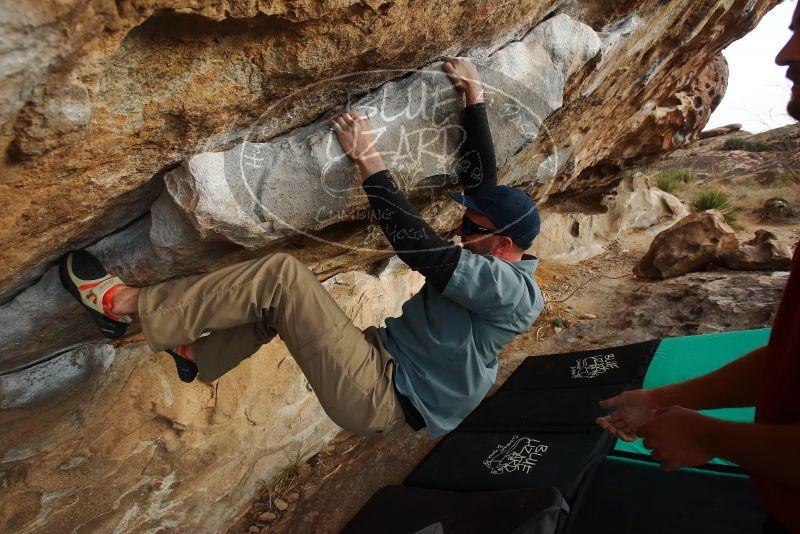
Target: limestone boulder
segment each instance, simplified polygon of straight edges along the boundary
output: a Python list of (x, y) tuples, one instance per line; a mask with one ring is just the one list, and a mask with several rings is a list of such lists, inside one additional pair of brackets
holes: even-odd
[[(260, 483), (270, 481), (281, 470), (312, 455), (340, 431), (324, 413), (298, 366), (278, 338), (213, 384), (179, 382), (171, 359), (164, 353), (152, 354), (140, 337), (122, 345), (92, 344), (57, 355), (34, 366), (0, 375), (0, 498), (0, 523), (6, 532), (49, 533), (55, 529), (100, 532), (140, 532), (165, 528), (193, 532), (215, 532), (229, 524), (245, 509)], [(359, 327), (378, 325), (386, 316), (399, 315), (402, 303), (422, 285), (422, 278), (394, 259), (374, 275), (358, 272), (341, 273), (323, 284)]]
[(786, 222), (791, 220), (796, 217), (796, 211), (785, 199), (779, 198), (771, 198), (766, 200), (760, 210), (761, 219), (766, 221), (781, 222)]
[(688, 208), (676, 197), (650, 185), (640, 172), (632, 177), (625, 177), (618, 186), (602, 199), (599, 206), (601, 213), (570, 211), (543, 211), (541, 218), (541, 230), (534, 242), (532, 250), (538, 257), (551, 261), (572, 263), (603, 253), (609, 244), (625, 233), (639, 231), (654, 235), (690, 213)]
[[(366, 219), (369, 208), (354, 166), (341, 149), (335, 135), (322, 120), (262, 143), (245, 142), (224, 152), (205, 153), (194, 156), (165, 176), (166, 192), (204, 240), (223, 239), (251, 249), (259, 248), (286, 236), (318, 230), (344, 220)], [(563, 104), (563, 92), (567, 79), (601, 51), (601, 39), (590, 27), (562, 13), (541, 23), (523, 38), (477, 61), (491, 111), (489, 118), (499, 165), (504, 165), (512, 155), (537, 138), (543, 120)], [(411, 196), (430, 196), (436, 190), (456, 184), (455, 171), (464, 134), (460, 122), (462, 100), (437, 62), (405, 77), (385, 83), (379, 89), (349, 103), (349, 107), (369, 119), (378, 132), (376, 145), (394, 176)], [(152, 213), (157, 214), (162, 204), (155, 205)]]
[(716, 261), (725, 267), (735, 270), (773, 271), (789, 271), (791, 266), (792, 252), (790, 248), (779, 241), (776, 235), (769, 231), (761, 229), (756, 231), (754, 238), (742, 244), (738, 249), (721, 254)]
[(699, 134), (698, 139), (708, 139), (721, 136), (740, 131), (742, 128), (742, 124), (733, 123), (727, 125), (703, 131)]
[[(52, 1), (26, 0), (0, 5), (0, 151), (10, 156), (0, 161), (0, 172), (7, 187), (0, 191), (4, 211), (0, 234), (6, 257), (0, 269), (0, 293), (6, 301), (38, 277), (31, 270), (72, 248), (89, 244), (146, 214), (157, 193), (141, 206), (125, 200), (155, 179), (160, 186), (162, 173), (195, 154), (226, 149), (251, 137), (264, 141), (307, 124), (350, 98), (448, 55), (469, 49), (485, 55), (522, 36), (559, 6), (556, 0), (528, 0), (513, 4), (495, 0), (479, 5), (448, 2), (436, 4), (420, 0), (393, 2), (285, 1), (255, 3), (244, 0), (201, 2), (169, 0), (96, 1), (90, 7), (78, 0)], [(13, 245), (20, 233), (30, 237), (24, 246)]]
[(10, 302), (0, 307), (0, 330), (3, 342), (0, 346), (0, 373), (11, 373), (46, 360), (57, 354), (73, 349), (80, 345), (101, 340), (102, 336), (87, 314), (62, 287), (59, 278), (57, 267), (52, 267), (42, 277), (37, 284), (29, 288)]
[(623, 141), (618, 144), (619, 156), (623, 161), (640, 160), (685, 146), (698, 137), (710, 118), (711, 114), (721, 101), (727, 88), (728, 72), (727, 62), (722, 54), (717, 54), (697, 75), (690, 83), (659, 101), (649, 103), (647, 107), (641, 110), (645, 118), (636, 131), (628, 133)]
[[(0, 471), (5, 482), (0, 490), (0, 519), (6, 532), (46, 533), (56, 529), (131, 532), (170, 528), (200, 532), (229, 521), (250, 497), (261, 479), (268, 480), (289, 462), (307, 457), (319, 443), (331, 439), (339, 430), (327, 419), (291, 357), (279, 343), (272, 343), (214, 384), (184, 384), (177, 379), (171, 357), (150, 353), (142, 341), (115, 348), (105, 345), (81, 349), (82, 354), (70, 354), (10, 377), (2, 377), (4, 410), (0, 414), (4, 431), (0, 437)], [(78, 376), (73, 370), (86, 368), (83, 360), (93, 361), (94, 371)], [(65, 388), (65, 376), (71, 377), (70, 388)], [(14, 399), (8, 396), (22, 392), (26, 394)]]
[(643, 278), (658, 279), (673, 278), (684, 274), (704, 269), (718, 257), (738, 249), (738, 243), (734, 230), (726, 223), (722, 214), (717, 209), (689, 215), (655, 237), (648, 251), (633, 270), (635, 275)]
[[(203, 272), (277, 250), (290, 252), (310, 267), (353, 318), (373, 324), (396, 313), (419, 281), (410, 274), (365, 274), (392, 255), (378, 228), (369, 224), (354, 172), (322, 124), (332, 114), (358, 105), (382, 130), (379, 144), (399, 181), (438, 232), (454, 228), (459, 211), (441, 190), (451, 187), (458, 145), (457, 100), (437, 64), (447, 54), (472, 56), (484, 76), (502, 183), (527, 189), (543, 204), (560, 194), (604, 188), (628, 162), (676, 147), (699, 130), (722, 79), (712, 62), (718, 51), (753, 27), (777, 0), (612, 2), (543, 0), (468, 2), (245, 1), (99, 0), (93, 2), (21, 0), (0, 5), (0, 198), (4, 207), (0, 229), (0, 407), (0, 524), (14, 532), (214, 530), (241, 511), (257, 480), (270, 477), (288, 460), (312, 452), (335, 432), (277, 340), (213, 386), (179, 384), (168, 357), (148, 353), (136, 333), (110, 346), (103, 343), (87, 316), (61, 289), (53, 264), (69, 249), (89, 247), (112, 272), (135, 286)], [(636, 213), (636, 192), (627, 190), (606, 204), (607, 219), (552, 219), (551, 235), (578, 234), (563, 252), (578, 254), (622, 228), (663, 224), (680, 211), (668, 201)]]
[[(89, 249), (109, 270), (130, 285), (146, 285), (208, 269), (215, 264), (228, 264), (240, 258), (236, 254), (243, 248), (259, 256), (267, 246), (280, 248), (288, 237), (311, 237), (316, 249), (323, 243), (336, 244), (342, 253), (374, 256), (392, 254), (386, 245), (362, 239), (347, 243), (339, 233), (329, 237), (314, 234), (339, 222), (367, 220), (370, 209), (357, 176), (357, 170), (342, 151), (333, 132), (321, 120), (264, 143), (244, 142), (226, 151), (200, 153), (164, 175), (164, 187), (150, 207), (149, 213), (94, 243)], [(563, 104), (563, 90), (568, 78), (600, 52), (601, 42), (595, 30), (563, 13), (542, 22), (521, 40), (488, 54), (479, 63), (487, 89), (487, 99), (496, 111), (489, 114), (495, 137), (497, 158), (502, 163), (538, 136), (542, 120)], [(389, 83), (351, 103), (351, 107), (370, 117), (378, 132), (378, 147), (404, 190), (417, 199), (430, 198), (435, 191), (455, 185), (454, 176), (463, 135), (460, 119), (461, 102), (439, 62)], [(86, 326), (80, 308), (65, 295), (53, 268), (0, 309), (0, 330), (12, 341), (0, 346), (0, 368), (15, 368), (23, 362), (47, 356), (82, 341), (100, 341), (99, 334)], [(49, 316), (62, 318), (56, 336), (47, 326)]]
[[(244, 141), (261, 143), (291, 132), (345, 106), (392, 79), (400, 78), (450, 53), (464, 53), (480, 60), (519, 46), (543, 22), (541, 58), (550, 58), (554, 72), (543, 68), (538, 92), (562, 76), (569, 78), (561, 91), (555, 83), (546, 94), (563, 93), (564, 105), (542, 119), (538, 137), (509, 158), (501, 180), (534, 189), (540, 198), (584, 183), (591, 176), (607, 177), (633, 156), (623, 150), (646, 138), (648, 147), (668, 146), (658, 140), (681, 138), (692, 130), (679, 126), (673, 108), (707, 109), (709, 104), (693, 85), (718, 51), (754, 26), (775, 1), (735, 2), (606, 3), (587, 0), (566, 3), (553, 0), (474, 4), (453, 2), (431, 4), (420, 0), (364, 5), (356, 2), (182, 3), (171, 0), (116, 2), (103, 0), (86, 9), (79, 1), (41, 2), (26, 0), (3, 5), (0, 19), (5, 38), (0, 46), (2, 117), (0, 124), (0, 149), (9, 155), (0, 164), (6, 187), (0, 193), (5, 210), (0, 237), (6, 259), (0, 267), (0, 301), (7, 301), (39, 278), (50, 263), (70, 248), (86, 246), (144, 216), (158, 195), (164, 173), (197, 154), (224, 151)], [(587, 44), (582, 32), (562, 33), (564, 15), (591, 28), (601, 41), (601, 51), (585, 63), (573, 51)], [(531, 103), (497, 109), (500, 114), (512, 115)], [(292, 187), (302, 191), (309, 176), (300, 176)], [(537, 123), (517, 121), (529, 135)], [(511, 62), (505, 75), (527, 68)], [(544, 110), (557, 100), (543, 99)]]

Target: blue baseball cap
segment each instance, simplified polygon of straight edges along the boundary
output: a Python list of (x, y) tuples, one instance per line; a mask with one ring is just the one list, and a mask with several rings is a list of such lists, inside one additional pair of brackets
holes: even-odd
[(503, 185), (486, 186), (473, 196), (454, 193), (449, 193), (450, 197), (457, 202), (487, 217), (497, 228), (497, 233), (511, 238), (515, 244), (523, 249), (529, 248), (540, 230), (540, 217), (536, 205), (529, 194), (519, 189)]

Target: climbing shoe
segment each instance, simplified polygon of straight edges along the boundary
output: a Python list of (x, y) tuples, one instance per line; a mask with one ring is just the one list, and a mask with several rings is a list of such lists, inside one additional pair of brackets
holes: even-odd
[(120, 279), (107, 273), (95, 256), (84, 250), (70, 252), (59, 261), (59, 273), (61, 282), (64, 287), (92, 316), (105, 337), (112, 339), (121, 338), (132, 321), (131, 316), (116, 316), (111, 313), (111, 298), (116, 290), (125, 285)]
[(165, 351), (172, 356), (175, 362), (179, 378), (186, 383), (192, 382), (198, 374), (198, 369), (195, 363), (185, 358), (177, 352), (169, 349)]

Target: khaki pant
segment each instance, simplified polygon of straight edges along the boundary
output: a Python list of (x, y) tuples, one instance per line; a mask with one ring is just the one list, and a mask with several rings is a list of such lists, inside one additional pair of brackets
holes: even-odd
[(353, 433), (370, 434), (389, 431), (404, 424), (405, 420), (393, 386), (394, 360), (381, 344), (376, 330), (373, 326), (363, 331), (356, 327), (308, 269), (290, 255), (280, 253), (227, 267), (213, 273), (166, 282), (142, 289), (138, 304), (143, 332), (151, 351), (161, 351), (179, 344), (193, 344), (200, 379), (209, 383), (233, 368), (278, 334), (285, 343), (310, 383), (326, 413), (341, 427)]

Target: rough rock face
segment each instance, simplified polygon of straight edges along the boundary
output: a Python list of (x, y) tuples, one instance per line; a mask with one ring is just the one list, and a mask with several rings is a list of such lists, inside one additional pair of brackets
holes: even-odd
[[(416, 0), (386, 3), (318, 2), (255, 4), (233, 0), (206, 3), (162, 1), (93, 2), (90, 10), (79, 0), (44, 4), (28, 1), (5, 8), (1, 18), (6, 39), (0, 52), (6, 68), (0, 91), (5, 102), (0, 144), (10, 156), (1, 164), (5, 187), (0, 192), (6, 209), (0, 235), (6, 260), (0, 268), (0, 296), (7, 300), (42, 274), (48, 263), (69, 248), (86, 245), (145, 214), (158, 192), (162, 172), (194, 153), (227, 148), (243, 139), (267, 140), (302, 125), (364, 91), (450, 53), (463, 51), (482, 58), (522, 35), (558, 10), (593, 28), (603, 43), (602, 53), (566, 82), (564, 107), (546, 119), (544, 134), (508, 161), (506, 182), (535, 186), (541, 196), (561, 191), (623, 163), (634, 131), (637, 142), (666, 136), (652, 119), (675, 107), (674, 95), (688, 90), (720, 49), (751, 28), (776, 1), (720, 0), (607, 4), (588, 1), (528, 0), (524, 2), (448, 3), (434, 5)], [(531, 174), (545, 160), (553, 171), (532, 181)], [(554, 43), (568, 42), (572, 36), (559, 34)], [(339, 271), (354, 263), (343, 257)], [(547, 53), (558, 58), (558, 44)]]
[(766, 230), (757, 230), (754, 238), (742, 244), (738, 249), (721, 255), (716, 261), (721, 265), (734, 270), (744, 270), (789, 271), (791, 266), (792, 252), (790, 248), (779, 241), (776, 235)]
[[(219, 526), (232, 521), (253, 493), (259, 480), (268, 480), (288, 464), (311, 455), (340, 430), (326, 416), (282, 341), (274, 340), (213, 385), (178, 382), (172, 360), (162, 353), (153, 355), (141, 341), (114, 348), (109, 345), (91, 345), (12, 375), (0, 376), (0, 497), (0, 522), (9, 532), (51, 532), (66, 525), (83, 532), (138, 532), (162, 528), (196, 532), (217, 532)], [(400, 304), (421, 285), (421, 277), (393, 261), (375, 277), (362, 272), (345, 272), (324, 282), (327, 289), (359, 327), (378, 324), (387, 316), (400, 314)]]
[[(257, 251), (283, 238), (313, 233), (343, 220), (364, 219), (369, 207), (354, 175), (356, 170), (342, 152), (332, 131), (316, 122), (264, 143), (243, 143), (227, 151), (198, 154), (164, 177), (165, 187), (145, 217), (99, 241), (90, 248), (110, 270), (130, 284), (152, 284), (174, 276), (195, 272), (218, 260), (231, 262), (230, 253), (238, 246)], [(568, 78), (600, 52), (601, 40), (591, 27), (559, 13), (536, 27), (523, 38), (487, 55), (480, 63), (490, 105), (498, 111), (491, 114), (500, 165), (538, 136), (542, 120), (563, 104), (563, 89)], [(374, 116), (374, 125), (381, 133), (378, 141), (391, 168), (408, 191), (419, 194), (442, 188), (452, 181), (462, 134), (457, 111), (462, 104), (438, 64), (388, 84), (354, 102), (352, 106)], [(36, 283), (0, 309), (0, 325), (11, 341), (0, 348), (0, 366), (9, 369), (87, 339), (100, 339), (82, 319), (81, 310), (61, 291), (54, 266)], [(363, 240), (340, 243), (346, 251), (362, 251), (370, 255), (390, 253), (382, 241)], [(58, 336), (40, 336), (46, 317), (65, 316)], [(556, 162), (547, 160), (535, 171), (543, 180), (554, 172)]]
[[(295, 450), (332, 432), (313, 403), (297, 391), (303, 379), (288, 363), (262, 372), (249, 363), (213, 386), (175, 390), (168, 360), (146, 354), (140, 344), (103, 347), (85, 313), (61, 291), (52, 264), (67, 249), (87, 246), (129, 284), (147, 284), (204, 271), (275, 250), (291, 251), (322, 278), (382, 261), (391, 255), (376, 226), (366, 224), (358, 189), (321, 119), (352, 103), (377, 109), (376, 122), (389, 126), (384, 139), (393, 170), (437, 230), (452, 230), (459, 210), (441, 199), (440, 189), (452, 186), (453, 149), (457, 148), (453, 95), (440, 74), (430, 74), (444, 54), (465, 53), (475, 57), (487, 84), (503, 183), (524, 187), (555, 206), (561, 192), (607, 187), (612, 175), (631, 160), (673, 147), (698, 132), (715, 97), (701, 80), (719, 50), (754, 26), (776, 0), (607, 2), (544, 0), (469, 2), (270, 2), (170, 0), (23, 0), (0, 8), (0, 145), (6, 156), (0, 163), (0, 195), (4, 208), (0, 239), (5, 254), (0, 269), (0, 377), (2, 381), (0, 521), (26, 533), (68, 529), (136, 531), (218, 524), (241, 508), (255, 479), (268, 476), (279, 464), (277, 447)], [(410, 281), (362, 298), (375, 306), (374, 324), (409, 292)], [(232, 154), (240, 165), (234, 187), (224, 166)], [(292, 408), (265, 408), (264, 395), (275, 404), (289, 398)], [(261, 159), (262, 168), (248, 174), (240, 170)], [(259, 443), (244, 454), (241, 443)]]
[[(107, 0), (25, 1), (4, 5), (0, 16), (4, 37), (0, 50), (2, 57), (0, 148), (10, 156), (0, 166), (5, 185), (0, 194), (6, 210), (0, 232), (6, 260), (0, 268), (0, 289), (14, 294), (44, 271), (28, 271), (73, 247), (86, 245), (146, 213), (158, 190), (148, 186), (152, 178), (195, 153), (223, 149), (247, 138), (263, 141), (308, 123), (330, 108), (343, 105), (350, 97), (462, 49), (485, 54), (524, 34), (559, 4), (556, 0), (513, 2), (496, 0), (478, 5), (450, 2), (434, 4), (417, 0), (395, 2), (323, 1), (253, 3), (241, 0), (205, 2), (177, 0)], [(599, 10), (603, 14), (587, 13), (586, 22), (596, 22), (612, 10)], [(26, 246), (13, 246), (21, 234), (29, 238)]]
[(720, 103), (727, 87), (728, 67), (724, 56), (717, 54), (688, 86), (682, 88), (660, 102), (651, 104), (652, 108), (644, 110), (646, 118), (635, 131), (630, 131), (618, 145), (619, 154), (614, 156), (628, 162), (659, 155), (667, 151), (686, 146), (700, 135), (702, 129), (710, 118), (711, 114)]
[(734, 251), (738, 248), (738, 242), (734, 231), (725, 221), (723, 216), (717, 209), (703, 212), (691, 214), (657, 235), (654, 239), (648, 251), (633, 270), (637, 276), (654, 279), (663, 279), (675, 277), (704, 268), (718, 257)]
[[(244, 143), (224, 152), (197, 154), (165, 177), (166, 192), (204, 238), (217, 237), (255, 250), (287, 235), (317, 230), (342, 220), (364, 217), (369, 205), (356, 177), (357, 171), (342, 151), (333, 132), (323, 123), (315, 123), (264, 143)], [(490, 106), (502, 112), (489, 114), (497, 158), (501, 165), (538, 135), (542, 120), (563, 104), (563, 90), (566, 80), (601, 50), (600, 38), (591, 28), (561, 13), (536, 27), (520, 41), (512, 43), (478, 62)], [(380, 133), (377, 142), (396, 178), (411, 192), (447, 187), (456, 165), (463, 136), (458, 119), (463, 103), (439, 64), (435, 63), (405, 78), (385, 83), (379, 90), (351, 103), (349, 107), (368, 117)], [(528, 109), (506, 109), (515, 103), (523, 103)], [(298, 181), (297, 176), (308, 176), (310, 180)]]

